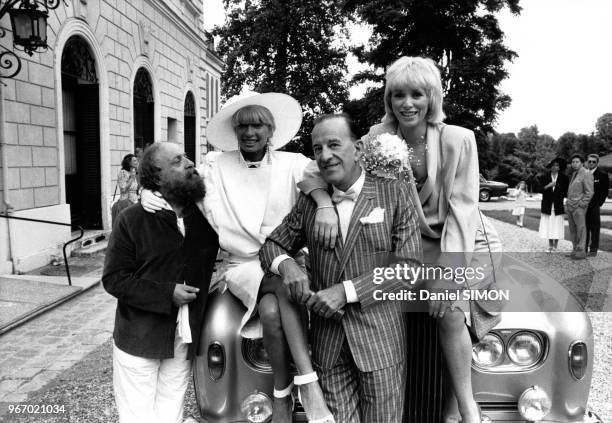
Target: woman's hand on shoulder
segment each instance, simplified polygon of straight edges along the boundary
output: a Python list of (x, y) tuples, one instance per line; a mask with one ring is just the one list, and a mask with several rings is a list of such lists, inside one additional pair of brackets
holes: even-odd
[(318, 208), (316, 212), (314, 232), (315, 241), (327, 249), (331, 249), (335, 248), (335, 244), (339, 233), (338, 227), (339, 229), (338, 217), (333, 206), (329, 207)]
[(147, 189), (143, 189), (141, 193), (141, 197), (140, 201), (142, 206), (144, 210), (150, 213), (154, 213), (163, 209), (170, 209), (169, 205), (158, 192), (155, 192)]

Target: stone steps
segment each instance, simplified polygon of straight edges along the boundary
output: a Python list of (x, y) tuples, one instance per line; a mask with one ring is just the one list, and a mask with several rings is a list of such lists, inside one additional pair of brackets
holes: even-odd
[[(82, 239), (75, 242), (71, 252), (71, 257), (90, 257), (97, 254), (102, 253), (105, 251), (108, 244), (108, 239), (110, 235), (110, 231), (86, 231)], [(74, 236), (78, 236), (78, 232), (73, 234)]]
[(97, 254), (102, 253), (106, 250), (109, 241), (105, 239), (105, 240), (91, 244), (85, 247), (81, 247), (77, 249), (73, 250), (71, 256), (74, 257), (90, 257)]

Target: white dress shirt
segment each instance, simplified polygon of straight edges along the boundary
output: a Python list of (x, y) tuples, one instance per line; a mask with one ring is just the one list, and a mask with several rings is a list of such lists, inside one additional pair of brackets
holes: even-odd
[[(343, 240), (345, 242), (351, 218), (356, 202), (348, 199), (344, 199), (341, 201), (334, 204), (338, 214), (341, 234)], [(333, 186), (334, 194), (343, 194), (351, 192), (355, 193), (355, 199), (359, 196), (362, 190), (365, 180), (365, 172), (361, 169), (361, 174), (354, 184), (345, 192), (344, 192)], [(344, 287), (347, 300), (347, 303), (353, 303), (359, 301), (355, 288), (351, 280), (342, 281)], [(281, 262), (292, 257), (285, 254), (282, 254), (274, 259), (270, 267), (270, 272), (280, 275), (278, 268)]]

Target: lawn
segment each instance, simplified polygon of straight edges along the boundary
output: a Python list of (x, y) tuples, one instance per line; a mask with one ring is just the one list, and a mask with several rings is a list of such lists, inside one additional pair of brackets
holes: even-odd
[[(524, 227), (538, 232), (540, 217), (541, 214), (539, 209), (526, 209), (523, 223)], [(482, 212), (489, 217), (512, 224), (516, 224), (516, 217), (511, 215), (511, 210), (483, 210)], [(602, 233), (600, 233), (599, 249), (605, 251), (612, 251), (612, 236)], [(602, 222), (602, 228), (612, 229), (612, 222)], [(567, 226), (565, 228), (565, 239), (570, 240), (569, 230)], [(612, 211), (608, 210), (602, 211), (602, 215), (612, 215)]]

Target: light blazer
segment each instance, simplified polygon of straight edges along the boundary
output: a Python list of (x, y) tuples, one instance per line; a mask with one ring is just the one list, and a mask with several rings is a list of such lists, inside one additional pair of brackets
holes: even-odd
[[(427, 130), (427, 179), (419, 192), (415, 186), (411, 187), (413, 198), (420, 200), (417, 209), (422, 234), (433, 239), (440, 239), (440, 252), (473, 252), (479, 223), (478, 208), (479, 184), (479, 168), (477, 150), (474, 133), (466, 128), (445, 124), (433, 125), (429, 124)], [(386, 133), (397, 134), (397, 123), (385, 122), (371, 127), (365, 139)]]
[(593, 176), (590, 172), (583, 167), (581, 167), (571, 175), (567, 193), (567, 207), (572, 209), (581, 208), (586, 209), (594, 193)]
[[(314, 223), (317, 205), (311, 198), (301, 194), (296, 205), (279, 226), (269, 236), (260, 252), (260, 259), (264, 270), (268, 270), (273, 260), (281, 254), (293, 255), (305, 245), (309, 250), (311, 274), (311, 289), (315, 292), (346, 280), (352, 280), (359, 299), (359, 303), (347, 304), (344, 308), (345, 314), (340, 322), (312, 314), (311, 340), (314, 362), (324, 368), (331, 368), (335, 364), (345, 336), (357, 367), (362, 371), (368, 372), (391, 366), (403, 361), (405, 357), (406, 317), (394, 304), (374, 300), (374, 290), (396, 290), (402, 284), (394, 279), (375, 286), (373, 282), (373, 269), (389, 264), (390, 256), (418, 267), (422, 258), (419, 227), (414, 205), (405, 185), (396, 181), (386, 180), (366, 174), (363, 188), (355, 204), (345, 243), (340, 238), (334, 250), (324, 249), (314, 242)], [(384, 221), (365, 225), (360, 219), (369, 215), (377, 207), (384, 209)]]
[[(470, 130), (459, 126), (442, 124), (428, 124), (426, 137), (427, 147), (426, 157), (427, 169), (427, 179), (419, 192), (414, 184), (409, 185), (414, 200), (422, 235), (425, 261), (450, 266), (457, 266), (456, 260), (464, 259), (464, 265), (477, 266), (487, 264), (489, 269), (500, 266), (501, 254), (493, 254), (494, 264), (489, 261), (489, 252), (498, 253), (502, 251), (501, 241), (495, 228), (487, 218), (479, 212), (479, 167), (477, 149), (474, 133)], [(475, 334), (480, 338), (499, 322), (499, 312), (502, 306), (499, 301), (479, 300), (470, 303), (471, 325)], [(362, 140), (367, 143), (369, 139), (387, 133), (398, 135), (397, 123), (385, 122), (371, 127), (369, 132)], [(486, 278), (480, 283), (471, 283), (473, 289), (495, 288), (490, 278)], [(458, 254), (446, 254), (463, 252), (463, 257)]]

